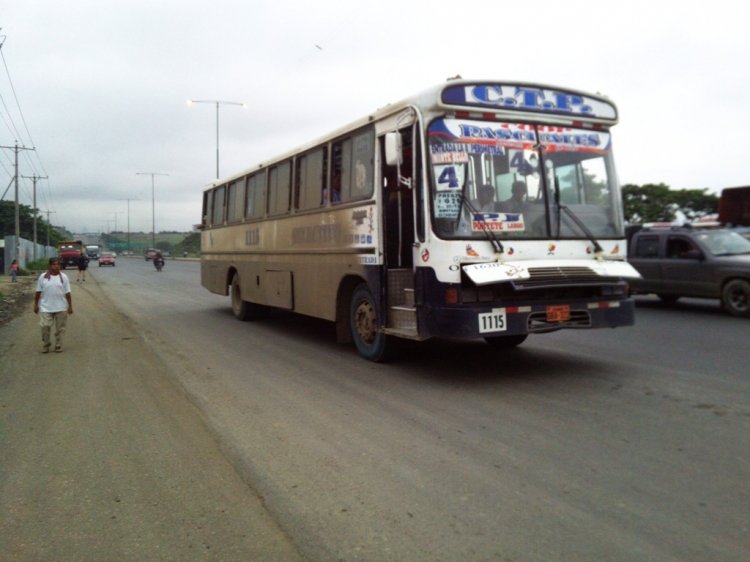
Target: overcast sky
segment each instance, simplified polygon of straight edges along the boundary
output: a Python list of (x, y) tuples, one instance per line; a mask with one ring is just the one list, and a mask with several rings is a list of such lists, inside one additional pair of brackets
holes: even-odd
[[(183, 0), (29, 0), (3, 3), (0, 17), (3, 63), (0, 67), (0, 146), (20, 144), (37, 150), (19, 154), (21, 176), (49, 175), (38, 183), (38, 209), (52, 211), (51, 222), (78, 231), (125, 230), (128, 217), (131, 231), (152, 231), (151, 177), (137, 172), (169, 174), (154, 176), (156, 230), (188, 230), (200, 220), (201, 189), (216, 176), (216, 106), (185, 103), (189, 98), (247, 103), (247, 108), (223, 104), (220, 109), (220, 176), (233, 174), (450, 77), (532, 81), (608, 95), (619, 107), (620, 122), (613, 130), (615, 155), (621, 184), (665, 183), (675, 189), (706, 188), (718, 193), (724, 187), (750, 185), (748, 128), (750, 124), (750, 4), (744, 2), (644, 1), (537, 0), (533, 2), (416, 0), (227, 1), (197, 3)], [(0, 196), (13, 178), (13, 150), (0, 150)], [(32, 205), (32, 180), (21, 179), (20, 203)], [(13, 200), (13, 187), (3, 199)]]

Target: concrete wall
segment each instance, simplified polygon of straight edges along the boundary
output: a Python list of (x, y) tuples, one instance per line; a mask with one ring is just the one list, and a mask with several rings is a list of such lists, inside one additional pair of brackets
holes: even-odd
[[(19, 240), (19, 255), (15, 256), (16, 236), (5, 236), (3, 240), (4, 244), (4, 248), (0, 248), (0, 269), (4, 275), (8, 275), (10, 265), (13, 259), (18, 259), (19, 265), (24, 269), (28, 263), (34, 261), (34, 242), (21, 238)], [(36, 244), (36, 259), (47, 258), (58, 255), (55, 247), (47, 246), (40, 244)]]

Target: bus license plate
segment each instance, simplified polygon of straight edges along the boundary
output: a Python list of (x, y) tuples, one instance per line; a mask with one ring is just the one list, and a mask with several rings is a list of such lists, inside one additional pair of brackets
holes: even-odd
[(561, 322), (570, 320), (570, 305), (554, 305), (552, 306), (546, 306), (546, 320), (549, 322)]
[(506, 331), (507, 329), (507, 325), (506, 308), (497, 308), (488, 313), (483, 313), (478, 315), (478, 323), (479, 333), (484, 333)]

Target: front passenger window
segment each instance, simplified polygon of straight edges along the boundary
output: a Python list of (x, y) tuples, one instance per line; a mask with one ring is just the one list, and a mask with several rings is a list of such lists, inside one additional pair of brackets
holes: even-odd
[(695, 258), (697, 250), (689, 240), (682, 238), (669, 238), (667, 246), (667, 257), (675, 259), (691, 259)]

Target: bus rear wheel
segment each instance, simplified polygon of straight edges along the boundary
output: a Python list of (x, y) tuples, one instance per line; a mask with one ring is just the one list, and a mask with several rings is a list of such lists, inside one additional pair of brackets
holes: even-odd
[(380, 330), (380, 324), (377, 312), (376, 303), (367, 285), (363, 283), (358, 286), (353, 293), (350, 305), (350, 322), (352, 338), (359, 353), (366, 359), (377, 362), (387, 360), (389, 349), (393, 345), (389, 338)]
[(242, 296), (240, 286), (240, 280), (238, 274), (234, 274), (231, 284), (231, 304), (233, 313), (235, 317), (242, 321), (246, 321), (248, 318), (248, 303), (242, 300)]

